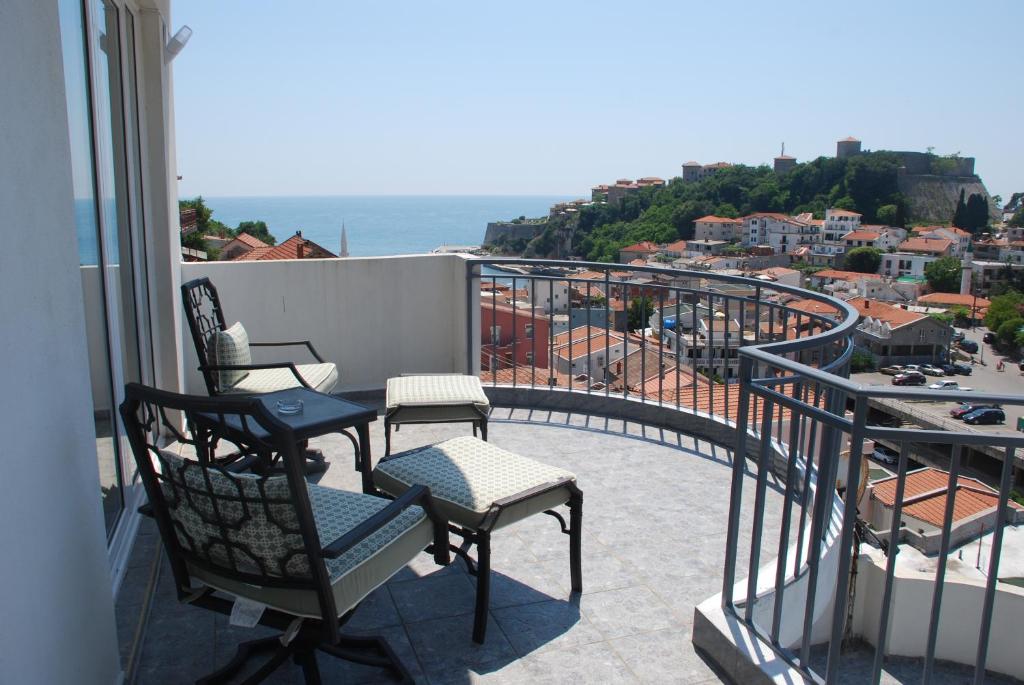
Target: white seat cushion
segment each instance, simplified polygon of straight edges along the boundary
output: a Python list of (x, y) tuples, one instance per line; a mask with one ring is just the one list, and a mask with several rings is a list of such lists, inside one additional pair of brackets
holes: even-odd
[[(300, 383), (290, 369), (286, 368), (251, 369), (245, 377), (233, 385), (222, 389), (223, 393), (236, 393), (255, 394), (272, 392), (296, 387), (300, 387)], [(338, 377), (337, 368), (334, 363), (327, 362), (311, 364), (296, 364), (296, 369), (305, 381), (314, 389), (320, 392), (327, 393), (331, 392), (337, 384)]]
[(415, 375), (389, 378), (387, 382), (386, 411), (390, 423), (417, 422), (437, 422), (479, 420), (488, 414), (490, 403), (482, 388), (479, 377), (454, 374), (437, 374), (433, 375)]
[[(394, 455), (380, 462), (373, 472), (375, 485), (393, 496), (398, 496), (414, 484), (427, 485), (440, 513), (453, 522), (472, 528), (478, 527), (493, 503), (543, 485), (575, 482), (575, 474), (507, 451), (473, 437), (465, 436)], [(556, 489), (507, 508), (499, 517), (496, 528), (564, 503), (570, 498), (570, 490), (566, 487)]]

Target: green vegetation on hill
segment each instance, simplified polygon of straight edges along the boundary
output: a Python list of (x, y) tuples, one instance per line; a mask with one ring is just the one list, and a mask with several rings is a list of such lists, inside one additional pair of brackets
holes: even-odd
[(194, 209), (196, 213), (196, 231), (182, 238), (182, 246), (207, 252), (209, 259), (216, 259), (219, 255), (219, 250), (210, 247), (203, 236), (217, 236), (223, 238), (233, 238), (243, 232), (247, 233), (261, 240), (269, 245), (274, 245), (277, 239), (270, 233), (265, 221), (243, 221), (234, 229), (211, 217), (214, 211), (205, 205), (201, 195), (194, 199), (188, 200), (179, 200), (179, 210)]
[[(872, 152), (845, 159), (821, 158), (802, 164), (780, 176), (767, 166), (754, 167), (738, 165), (723, 169), (701, 181), (685, 183), (678, 177), (662, 188), (643, 188), (629, 195), (619, 204), (592, 205), (581, 209), (573, 242), (576, 255), (597, 261), (613, 261), (621, 247), (643, 240), (665, 242), (693, 238), (694, 220), (708, 214), (737, 217), (757, 212), (811, 213), (822, 219), (827, 208), (838, 208), (861, 212), (864, 223), (882, 223), (901, 226), (906, 224), (906, 201), (897, 188), (898, 156), (885, 152)], [(555, 231), (558, 226), (549, 225), (548, 231)]]

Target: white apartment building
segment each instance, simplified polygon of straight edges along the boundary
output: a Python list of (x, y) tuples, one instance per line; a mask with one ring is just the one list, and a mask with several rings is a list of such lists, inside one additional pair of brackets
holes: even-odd
[(950, 251), (951, 255), (958, 258), (962, 258), (966, 255), (971, 242), (971, 234), (963, 229), (952, 227), (939, 226), (925, 229), (918, 229), (917, 234), (922, 238), (930, 240), (949, 240), (952, 244)]
[(732, 242), (740, 239), (742, 235), (743, 222), (738, 219), (708, 215), (695, 220), (695, 240), (711, 240)]
[(896, 252), (882, 255), (882, 260), (880, 268), (880, 275), (896, 278), (907, 276), (923, 278), (925, 266), (938, 259), (937, 255), (911, 253), (907, 252)]
[(811, 222), (778, 213), (756, 213), (743, 218), (743, 227), (741, 231), (744, 245), (751, 247), (764, 245), (769, 246), (778, 254), (790, 252), (800, 246), (815, 244), (819, 233), (819, 227)]
[(686, 330), (681, 327), (676, 335), (669, 335), (665, 338), (667, 351), (673, 354), (681, 365), (691, 367), (694, 371), (715, 374), (725, 378), (731, 378), (737, 373), (739, 362), (738, 349), (745, 343), (744, 333), (736, 319), (701, 318), (698, 323), (695, 337), (693, 329)]
[(594, 380), (603, 380), (607, 367), (622, 359), (625, 353), (625, 340), (622, 335), (601, 327), (581, 326), (554, 336), (552, 353), (554, 369), (558, 372), (574, 376), (585, 375)]
[(839, 209), (827, 209), (822, 229), (821, 242), (827, 244), (841, 244), (843, 236), (858, 229), (861, 222), (861, 214), (855, 212)]
[(534, 279), (527, 279), (526, 283), (527, 301), (532, 305), (540, 308), (546, 313), (568, 314), (571, 301), (569, 285), (567, 281), (545, 281)]

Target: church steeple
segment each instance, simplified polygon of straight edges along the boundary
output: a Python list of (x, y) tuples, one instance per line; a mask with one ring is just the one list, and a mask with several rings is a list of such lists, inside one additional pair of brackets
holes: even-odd
[(343, 220), (343, 227), (342, 225), (341, 235), (339, 257), (344, 258), (349, 257), (348, 246), (347, 234), (344, 222)]

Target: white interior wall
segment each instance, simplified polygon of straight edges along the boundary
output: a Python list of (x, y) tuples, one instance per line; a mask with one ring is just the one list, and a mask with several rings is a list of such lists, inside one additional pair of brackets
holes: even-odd
[[(250, 262), (183, 263), (182, 281), (207, 275), (217, 288), (228, 325), (241, 320), (252, 341), (310, 339), (323, 358), (339, 364), (339, 390), (382, 389), (388, 377), (410, 372), (464, 372), (467, 362), (466, 260), (458, 255), (421, 255), (390, 257)], [(187, 391), (191, 393), (206, 394), (186, 322), (182, 316), (183, 353)], [(313, 361), (301, 347), (258, 353), (257, 361)]]
[(0, 8), (0, 74), (0, 132), (0, 205), (3, 209), (4, 248), (0, 253), (0, 346), (4, 393), (0, 394), (0, 425), (4, 434), (3, 475), (0, 479), (0, 545), (5, 563), (0, 564), (0, 683), (115, 683), (120, 671), (97, 466), (81, 281), (75, 237), (69, 145), (56, 0), (4, 0)]

